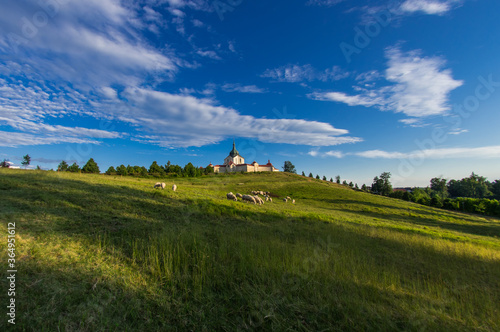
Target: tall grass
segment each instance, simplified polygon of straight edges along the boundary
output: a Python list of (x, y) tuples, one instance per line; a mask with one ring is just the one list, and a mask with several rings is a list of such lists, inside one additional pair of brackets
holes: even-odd
[[(17, 328), (29, 330), (149, 330), (204, 331), (287, 330), (306, 331), (373, 330), (494, 331), (499, 329), (500, 277), (500, 220), (429, 208), (410, 203), (356, 192), (334, 184), (285, 174), (244, 174), (175, 180), (179, 192), (154, 190), (148, 180), (105, 176), (0, 170), (0, 218), (17, 222), (19, 281)], [(259, 206), (225, 200), (228, 191), (245, 193), (257, 189), (270, 191), (278, 197), (289, 195), (297, 199), (296, 205), (278, 201)], [(0, 243), (2, 259), (6, 261), (5, 243)], [(2, 292), (1, 301), (7, 301), (6, 293)]]

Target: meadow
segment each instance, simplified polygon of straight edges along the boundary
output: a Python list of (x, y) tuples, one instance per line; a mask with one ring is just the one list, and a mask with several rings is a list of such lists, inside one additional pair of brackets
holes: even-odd
[[(395, 199), (359, 192), (337, 184), (285, 173), (238, 174), (185, 178), (152, 179), (114, 176), (0, 169), (0, 217), (3, 237), (0, 241), (0, 256), (5, 276), (7, 269), (7, 223), (16, 222), (16, 326), (7, 323), (7, 279), (2, 277), (0, 301), (3, 309), (0, 330), (55, 331), (398, 331), (500, 331), (500, 219), (437, 209)], [(252, 190), (271, 191), (275, 201), (260, 206), (225, 200), (226, 192), (248, 193)], [(167, 190), (152, 189), (156, 181), (167, 182)], [(286, 203), (279, 199), (288, 195), (295, 199), (297, 204)], [(178, 187), (177, 193), (169, 189), (174, 182)]]

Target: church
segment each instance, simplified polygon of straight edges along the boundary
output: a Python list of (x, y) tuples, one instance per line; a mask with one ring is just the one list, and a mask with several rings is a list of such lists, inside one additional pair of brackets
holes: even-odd
[(279, 172), (279, 170), (273, 166), (269, 160), (267, 164), (261, 165), (254, 161), (254, 162), (250, 164), (246, 164), (244, 159), (239, 153), (236, 149), (234, 141), (233, 142), (233, 148), (225, 159), (223, 165), (215, 165), (210, 164), (209, 166), (213, 167), (215, 173), (243, 172)]

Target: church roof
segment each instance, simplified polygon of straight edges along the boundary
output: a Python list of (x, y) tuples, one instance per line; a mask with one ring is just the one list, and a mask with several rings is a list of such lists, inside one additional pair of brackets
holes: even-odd
[(239, 155), (239, 153), (236, 149), (235, 147), (235, 143), (233, 140), (233, 149), (230, 151), (229, 156), (233, 157), (234, 159), (234, 157)]

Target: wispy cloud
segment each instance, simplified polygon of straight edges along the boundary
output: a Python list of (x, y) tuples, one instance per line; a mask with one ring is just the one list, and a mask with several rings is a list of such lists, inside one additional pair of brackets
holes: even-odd
[(318, 81), (335, 81), (348, 77), (349, 73), (344, 71), (339, 67), (336, 66), (320, 71), (309, 64), (304, 65), (288, 65), (272, 69), (268, 69), (260, 76), (266, 78), (270, 78), (278, 82), (287, 82), (292, 83)]
[(459, 0), (405, 0), (399, 8), (402, 12), (407, 13), (423, 12), (423, 13), (431, 15), (438, 15), (443, 14), (449, 11), (456, 5), (462, 1)]
[(373, 159), (377, 158), (388, 159), (399, 159), (418, 158), (441, 159), (445, 159), (458, 158), (462, 159), (467, 158), (500, 158), (500, 146), (484, 146), (486, 147), (466, 148), (444, 148), (436, 149), (416, 150), (408, 153), (398, 152), (391, 152), (380, 150), (373, 150), (354, 153), (352, 154), (361, 157)]
[(214, 101), (207, 99), (199, 99), (192, 96), (173, 95), (169, 93), (137, 88), (127, 88), (122, 96), (130, 102), (133, 116), (131, 120), (153, 134), (141, 138), (145, 141), (165, 147), (177, 147), (200, 146), (216, 143), (228, 137), (243, 137), (255, 139), (267, 143), (279, 143), (320, 146), (327, 146), (359, 142), (361, 138), (346, 136), (349, 132), (344, 129), (338, 129), (329, 124), (320, 122), (295, 119), (265, 119), (241, 114), (234, 109), (216, 105)]
[(308, 5), (327, 6), (333, 6), (341, 2), (346, 1), (344, 0), (310, 0), (305, 4)]
[(229, 83), (227, 83), (223, 85), (222, 84), (221, 88), (223, 91), (230, 92), (253, 93), (262, 93), (266, 92), (266, 90), (258, 87), (255, 85), (242, 85), (238, 83), (233, 83), (235, 84)]
[(388, 67), (385, 72), (385, 79), (392, 84), (380, 88), (372, 89), (361, 87), (356, 87), (362, 94), (351, 95), (341, 92), (318, 92), (308, 95), (313, 99), (341, 102), (351, 106), (364, 106), (368, 107), (375, 106), (382, 110), (388, 110), (398, 113), (403, 113), (412, 117), (423, 117), (443, 114), (450, 110), (448, 100), (450, 92), (463, 84), (463, 82), (453, 79), (451, 70), (443, 68), (446, 61), (437, 57), (423, 57), (420, 51), (412, 51), (404, 54), (397, 48), (393, 47), (387, 50), (386, 55), (388, 59)]

